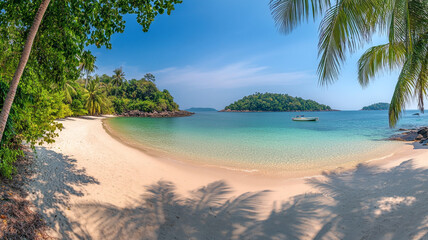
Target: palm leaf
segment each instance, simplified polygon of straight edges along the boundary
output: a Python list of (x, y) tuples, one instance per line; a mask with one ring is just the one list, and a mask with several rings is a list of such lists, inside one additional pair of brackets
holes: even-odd
[(415, 94), (418, 100), (418, 108), (423, 114), (424, 110), (424, 100), (427, 95), (428, 89), (428, 33), (425, 37), (423, 37), (416, 42), (414, 49), (414, 64), (420, 64), (420, 68), (419, 73), (417, 77), (415, 89)]
[(355, 1), (351, 0), (341, 0), (327, 11), (321, 22), (319, 31), (320, 37), (318, 46), (319, 50), (320, 62), (318, 68), (318, 73), (321, 85), (323, 85), (331, 83), (337, 79), (340, 71), (341, 65), (345, 60), (347, 51), (352, 52), (370, 39), (371, 33), (371, 21), (367, 21), (364, 17), (367, 10), (374, 7), (373, 1), (362, 1), (361, 4), (355, 4)]
[(278, 27), (282, 32), (287, 33), (291, 32), (294, 28), (304, 21), (309, 19), (310, 15), (315, 20), (317, 16), (321, 15), (331, 5), (330, 0), (271, 0), (269, 4), (274, 19)]
[(391, 44), (387, 43), (389, 44), (385, 44), (372, 47), (365, 52), (361, 57), (358, 62), (358, 78), (360, 85), (364, 87), (368, 85), (371, 78), (372, 78), (381, 70), (385, 68), (392, 70), (400, 66), (402, 66), (405, 58), (406, 51), (403, 43), (399, 43)]
[(400, 74), (396, 86), (391, 102), (389, 110), (389, 123), (390, 127), (395, 127), (399, 118), (400, 118), (402, 113), (405, 108), (405, 104), (411, 100), (412, 96), (413, 89), (416, 89), (417, 79), (419, 75), (421, 68), (421, 62), (416, 60), (418, 59), (412, 54), (406, 61)]
[(392, 43), (401, 42), (405, 42), (406, 40), (406, 27), (407, 29), (405, 17), (406, 16), (405, 9), (407, 0), (395, 0), (395, 2), (393, 6), (392, 7), (390, 23), (389, 32), (389, 42)]
[(428, 4), (428, 0), (338, 0), (333, 3), (329, 0), (271, 0), (270, 5), (273, 17), (280, 30), (286, 33), (290, 32), (298, 25), (310, 17), (314, 19), (319, 15), (324, 15), (319, 28), (319, 41), (318, 45), (320, 59), (318, 70), (320, 84), (329, 84), (337, 79), (342, 65), (348, 52), (352, 53), (369, 41), (373, 33), (378, 32), (382, 33), (387, 31), (389, 43), (371, 48), (365, 52), (359, 61), (359, 81), (362, 86), (366, 86), (379, 71), (386, 68), (393, 69), (403, 65), (400, 73), (391, 103), (389, 117), (391, 126), (395, 125), (406, 103), (415, 95), (418, 99), (418, 107), (423, 112), (424, 102), (428, 92), (427, 67)]

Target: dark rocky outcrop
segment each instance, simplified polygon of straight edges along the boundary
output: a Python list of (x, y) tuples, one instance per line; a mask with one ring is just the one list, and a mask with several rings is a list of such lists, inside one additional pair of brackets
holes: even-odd
[(402, 132), (394, 135), (389, 138), (390, 140), (403, 141), (418, 141), (422, 144), (424, 145), (428, 145), (428, 127), (420, 127), (422, 128), (410, 129), (400, 129), (398, 130)]
[(128, 117), (147, 117), (156, 118), (175, 117), (184, 117), (193, 115), (195, 113), (191, 112), (182, 110), (174, 111), (169, 111), (155, 112), (157, 111), (151, 112), (145, 112), (137, 110), (132, 110), (121, 115), (119, 116)]

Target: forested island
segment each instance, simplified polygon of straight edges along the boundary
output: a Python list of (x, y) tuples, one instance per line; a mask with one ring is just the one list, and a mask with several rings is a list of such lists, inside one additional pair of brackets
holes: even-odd
[(362, 110), (388, 110), (390, 105), (389, 103), (377, 103), (367, 106), (363, 107)]
[(280, 112), (305, 111), (333, 111), (330, 106), (320, 104), (315, 101), (311, 100), (306, 100), (299, 97), (292, 97), (286, 94), (268, 93), (256, 93), (251, 95), (243, 97), (243, 98), (225, 107), (224, 112), (255, 112), (259, 111), (261, 112), (265, 111)]

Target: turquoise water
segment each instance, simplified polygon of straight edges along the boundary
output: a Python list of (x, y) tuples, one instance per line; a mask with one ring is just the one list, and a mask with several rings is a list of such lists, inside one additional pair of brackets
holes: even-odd
[[(109, 118), (107, 122), (114, 132), (140, 148), (153, 151), (164, 156), (196, 162), (208, 165), (250, 170), (270, 169), (285, 170), (307, 170), (383, 157), (390, 155), (399, 143), (383, 140), (397, 131), (388, 128), (387, 111), (341, 111), (335, 112), (296, 113), (308, 116), (317, 116), (321, 120), (317, 122), (295, 122), (290, 119), (297, 114), (288, 112), (278, 113), (273, 112), (259, 113), (236, 113), (200, 112), (191, 117), (177, 118)], [(403, 117), (398, 127), (409, 128), (428, 124), (428, 116), (411, 116), (415, 111), (408, 111)]]

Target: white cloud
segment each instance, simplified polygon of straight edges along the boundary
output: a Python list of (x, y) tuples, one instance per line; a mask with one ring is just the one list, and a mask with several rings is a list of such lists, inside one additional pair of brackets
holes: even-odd
[(278, 85), (282, 86), (287, 85), (292, 85), (301, 84), (306, 80), (310, 80), (316, 78), (316, 76), (307, 72), (270, 72), (267, 67), (261, 66), (253, 66), (244, 62), (240, 62), (223, 66), (216, 69), (206, 69), (193, 67), (189, 66), (181, 68), (168, 68), (159, 70), (153, 72), (157, 77), (159, 83), (166, 86), (175, 85), (185, 85), (193, 88), (194, 89), (231, 89), (243, 87), (256, 86)]

